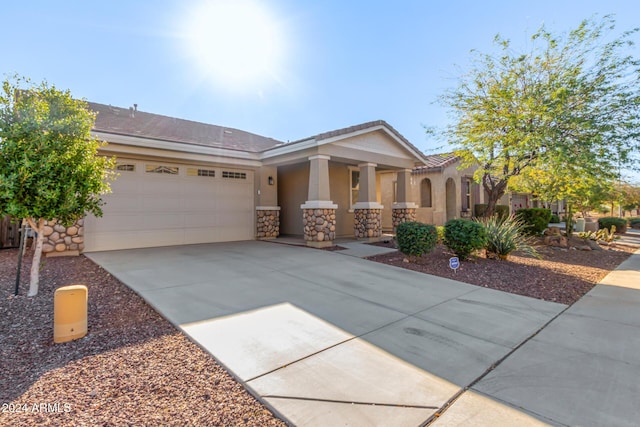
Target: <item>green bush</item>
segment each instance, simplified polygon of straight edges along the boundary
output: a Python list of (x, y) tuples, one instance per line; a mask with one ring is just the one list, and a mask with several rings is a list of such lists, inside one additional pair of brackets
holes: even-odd
[(413, 221), (400, 223), (396, 229), (396, 237), (399, 249), (403, 253), (412, 256), (420, 256), (433, 250), (436, 244), (437, 238), (437, 234), (435, 226)]
[(436, 226), (437, 236), (437, 243), (442, 244), (444, 243), (445, 229), (445, 227), (443, 226)]
[(489, 255), (494, 253), (497, 257), (505, 259), (512, 252), (517, 251), (530, 256), (539, 257), (539, 255), (532, 245), (531, 238), (526, 236), (525, 228), (525, 224), (513, 216), (509, 216), (506, 220), (501, 220), (496, 216), (491, 216), (493, 217), (476, 219), (476, 221), (484, 226), (487, 234), (487, 243), (485, 247)]
[(640, 217), (636, 217), (638, 218), (630, 218), (628, 222), (629, 222), (629, 226), (633, 228), (640, 228)]
[(625, 219), (616, 217), (604, 217), (598, 219), (598, 224), (600, 229), (606, 228), (611, 232), (611, 225), (615, 225), (616, 230), (615, 231), (616, 233), (621, 234), (625, 233), (627, 228), (627, 222)]
[(487, 240), (487, 236), (485, 228), (480, 223), (463, 219), (451, 219), (445, 225), (445, 236), (444, 241), (445, 245), (461, 259), (467, 259), (473, 251), (484, 248)]
[(556, 214), (552, 214), (549, 222), (552, 223), (560, 223), (560, 217)]
[(524, 225), (524, 232), (530, 235), (540, 235), (547, 227), (551, 218), (551, 210), (544, 208), (524, 208), (518, 210), (515, 215)]
[[(496, 205), (494, 214), (497, 215), (501, 219), (506, 219), (509, 215), (509, 206), (505, 205)], [(474, 204), (474, 216), (478, 218), (483, 217), (485, 212), (487, 208), (487, 204)]]

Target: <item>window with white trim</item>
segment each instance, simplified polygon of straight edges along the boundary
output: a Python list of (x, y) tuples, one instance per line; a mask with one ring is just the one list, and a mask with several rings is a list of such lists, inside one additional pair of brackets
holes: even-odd
[(145, 167), (145, 171), (148, 173), (154, 173), (163, 174), (178, 175), (179, 171), (179, 168), (170, 166), (161, 165), (147, 164)]
[(244, 172), (222, 171), (222, 178), (235, 179), (246, 179), (247, 177), (246, 173)]
[(127, 164), (121, 163), (123, 164), (118, 164), (116, 165), (116, 169), (117, 171), (121, 171), (134, 172), (135, 170), (135, 164)]
[(349, 191), (350, 197), (350, 207), (356, 204), (358, 200), (359, 190), (359, 185), (360, 171), (354, 168), (350, 170), (350, 193)]
[(187, 168), (187, 176), (198, 176), (211, 177), (215, 177), (215, 170), (211, 169), (189, 168)]

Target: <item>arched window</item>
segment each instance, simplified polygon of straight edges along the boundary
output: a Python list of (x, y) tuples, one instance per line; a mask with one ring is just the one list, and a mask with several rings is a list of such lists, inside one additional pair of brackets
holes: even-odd
[(421, 181), (420, 190), (421, 198), (421, 202), (420, 207), (432, 207), (432, 189), (431, 182), (429, 178), (425, 178)]

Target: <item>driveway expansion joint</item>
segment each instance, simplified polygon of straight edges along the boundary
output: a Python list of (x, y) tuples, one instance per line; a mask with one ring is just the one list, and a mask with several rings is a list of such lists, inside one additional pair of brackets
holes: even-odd
[(573, 304), (566, 307), (549, 320), (532, 334), (512, 349), (505, 355), (492, 364), (488, 369), (454, 395), (446, 402), (430, 417), (419, 427), (428, 426), (434, 423), (444, 412), (451, 407), (456, 400), (494, 370), (509, 357), (515, 352), (528, 342), (534, 338), (555, 320), (569, 309)]
[(373, 406), (416, 409), (423, 409), (434, 410), (439, 408), (435, 406), (401, 404), (370, 402), (353, 401), (328, 399), (316, 398), (293, 396), (269, 395), (262, 395), (262, 398), (267, 399), (282, 399), (295, 400), (310, 401), (343, 404), (354, 405)]

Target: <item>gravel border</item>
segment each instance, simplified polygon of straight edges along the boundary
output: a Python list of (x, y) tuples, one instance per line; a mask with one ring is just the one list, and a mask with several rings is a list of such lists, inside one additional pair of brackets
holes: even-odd
[[(105, 425), (232, 426), (286, 426), (285, 422), (279, 419), (253, 396), (207, 353), (176, 329), (133, 292), (104, 270), (85, 257), (46, 258), (42, 269), (39, 295), (33, 298), (26, 297), (31, 252), (24, 259), (20, 296), (13, 296), (18, 250), (0, 250), (0, 286), (2, 302), (0, 306), (0, 353), (4, 373), (0, 377), (0, 426), (86, 426)], [(53, 344), (53, 293), (57, 287), (76, 283), (86, 284), (89, 291), (88, 315), (90, 331), (86, 337), (69, 343)]]

